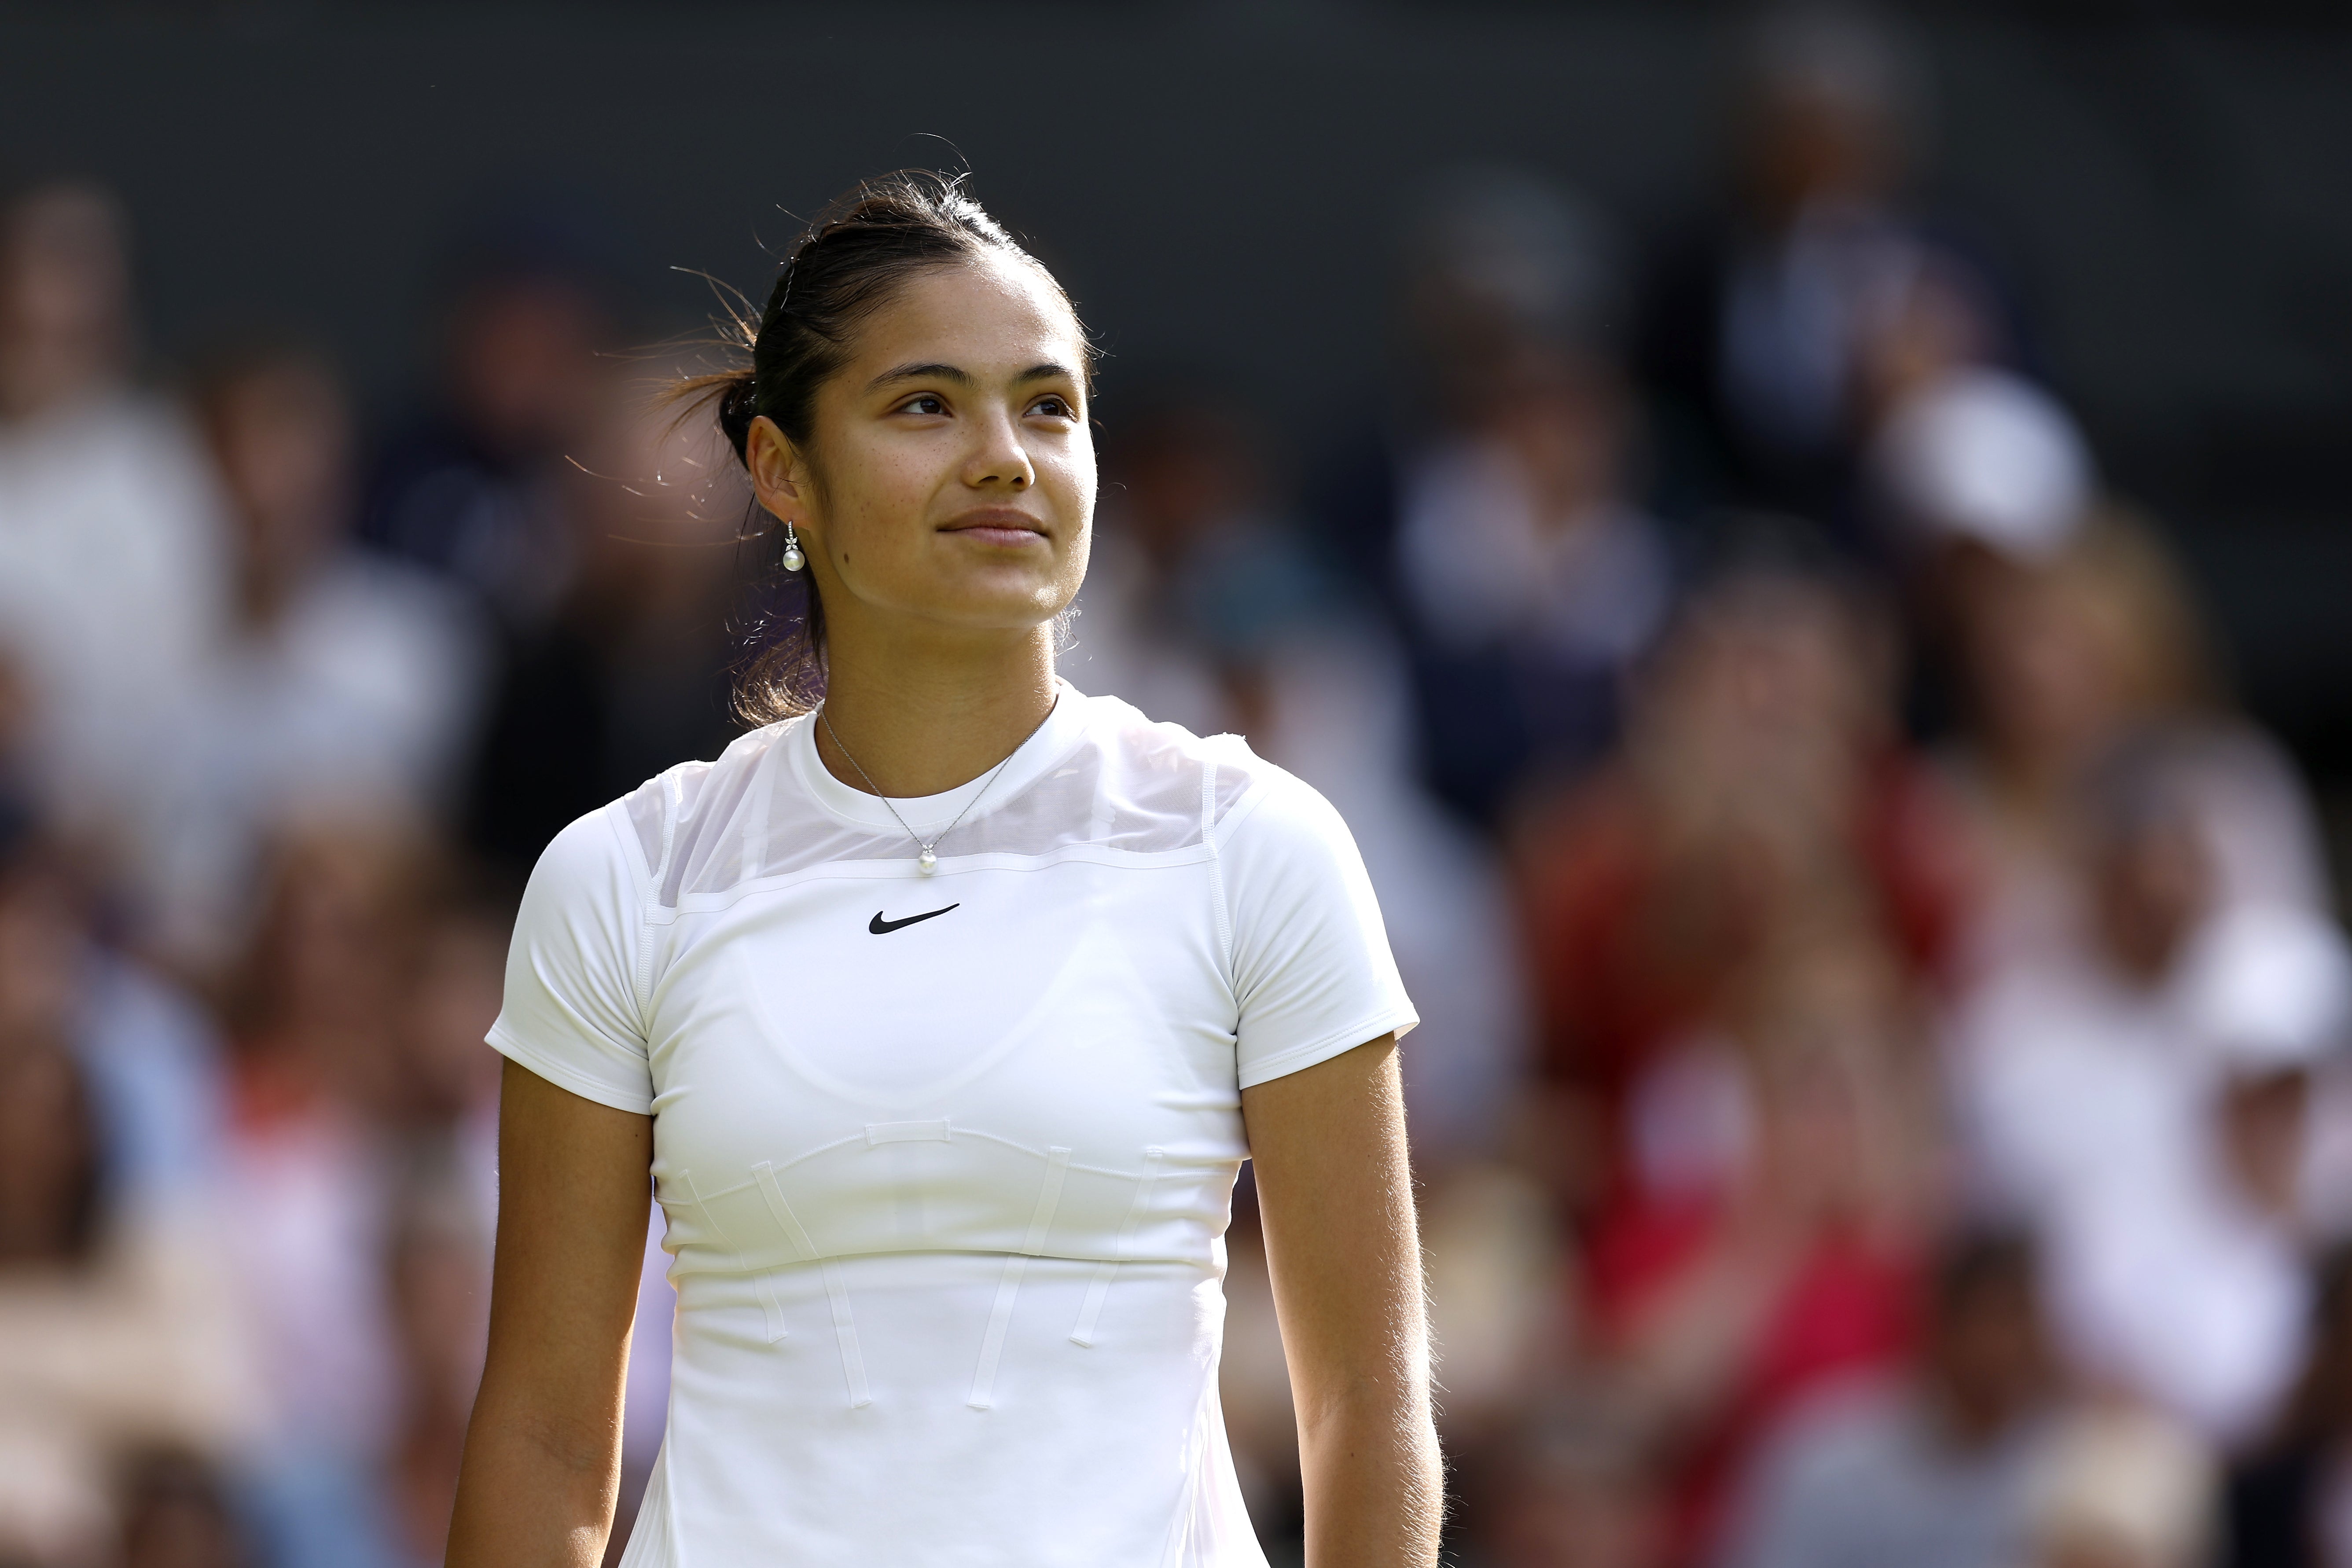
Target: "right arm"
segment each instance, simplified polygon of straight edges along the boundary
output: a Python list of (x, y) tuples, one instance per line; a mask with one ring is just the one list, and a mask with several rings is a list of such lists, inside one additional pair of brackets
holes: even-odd
[(446, 1559), (447, 1568), (593, 1568), (602, 1561), (618, 1489), (624, 1387), (648, 1214), (654, 1121), (574, 1095), (509, 1060), (504, 1068), (499, 1132), (499, 1208), (488, 1359), (469, 1426)]

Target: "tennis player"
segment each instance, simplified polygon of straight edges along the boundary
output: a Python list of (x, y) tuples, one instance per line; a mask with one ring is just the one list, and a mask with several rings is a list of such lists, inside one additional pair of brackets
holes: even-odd
[(1253, 1158), (1300, 1435), (1313, 1568), (1401, 1568), (1436, 1562), (1440, 1481), (1395, 1042), (1414, 1023), (1357, 848), (1322, 798), (1230, 737), (1204, 741), (1055, 677), (1055, 628), (1085, 575), (1097, 485), (1087, 340), (1063, 289), (951, 179), (901, 174), (851, 192), (797, 246), (757, 321), (749, 369), (701, 383), (809, 601), (796, 633), (752, 668), (747, 700), (773, 722), (572, 824), (544, 852), (523, 900), (493, 1045), (506, 1056), (497, 1268), (488, 1364), (470, 1430), (448, 1561), (456, 1568), (586, 1568), (601, 1560), (615, 1502), (625, 1353), (650, 1192), (665, 1211), (678, 1305), (667, 1433), (624, 1561), (631, 1568), (1263, 1568), (1237, 1487), (1217, 1396), (1224, 1232), (1240, 1163)]

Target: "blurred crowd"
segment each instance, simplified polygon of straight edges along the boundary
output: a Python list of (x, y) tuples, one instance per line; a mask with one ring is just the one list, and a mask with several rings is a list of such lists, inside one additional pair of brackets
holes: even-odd
[[(1423, 1023), (1404, 1049), (1454, 1489), (1450, 1559), (1474, 1568), (2352, 1568), (2352, 973), (2305, 785), (2285, 753), (2238, 710), (2160, 525), (2116, 492), (2038, 361), (2014, 284), (1916, 180), (1924, 115), (1916, 59), (1856, 20), (1788, 16), (1750, 40), (1724, 209), (1682, 232), (1642, 235), (1534, 171), (1466, 168), (1431, 184), (1394, 237), (1391, 374), (1338, 450), (1302, 453), (1210, 373), (1113, 376), (1097, 551), (1063, 672), (1202, 733), (1232, 731), (1327, 794), (1357, 834)], [(140, 353), (127, 212), (100, 187), (50, 181), (0, 205), (0, 1563), (26, 1568), (397, 1568), (438, 1562), (487, 1317), (499, 1060), (485, 1046), (520, 878), (564, 822), (733, 734), (729, 680), (761, 617), (770, 557), (716, 444), (653, 411), (628, 280), (576, 211), (521, 195), (488, 206), (448, 247), (432, 390), (402, 419), (362, 420), (330, 346), (259, 324), (159, 369)], [(1223, 1404), (1254, 1515), (1277, 1563), (1297, 1560), (1297, 1441), (1247, 1176), (1233, 1229)], [(622, 1535), (663, 1421), (669, 1299), (650, 1235), (625, 1438)]]

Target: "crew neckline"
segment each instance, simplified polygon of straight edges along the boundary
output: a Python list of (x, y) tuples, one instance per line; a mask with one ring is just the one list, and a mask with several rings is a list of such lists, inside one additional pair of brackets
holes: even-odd
[[(887, 797), (872, 795), (842, 783), (824, 765), (815, 748), (816, 716), (812, 713), (794, 724), (790, 740), (792, 760), (802, 784), (821, 806), (835, 816), (866, 826), (895, 832), (942, 830), (971, 807), (963, 825), (990, 814), (1037, 779), (1076, 744), (1085, 731), (1087, 699), (1057, 675), (1055, 706), (1042, 725), (1001, 764), (949, 791), (923, 797)], [(973, 809), (973, 802), (984, 790), (988, 797)]]

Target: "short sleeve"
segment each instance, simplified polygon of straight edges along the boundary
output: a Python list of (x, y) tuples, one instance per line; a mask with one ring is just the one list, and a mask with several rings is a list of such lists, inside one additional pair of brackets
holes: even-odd
[(646, 1043), (635, 980), (642, 900), (629, 847), (607, 808), (582, 817), (561, 832), (541, 855), (530, 879), (518, 916), (508, 961), (502, 1009), (487, 1039), (497, 1051), (561, 1088), (617, 1110), (650, 1115), (654, 1095)]
[(1338, 813), (1315, 790), (1280, 770), (1255, 763), (1265, 773), (1218, 830), (1218, 858), (1231, 926), (1233, 979), (1239, 1005), (1237, 1048), (1240, 1087), (1244, 1089), (1306, 1068), (1390, 1032), (1402, 1035), (1418, 1023), (1391, 952), (1376, 898), (1355, 842)]

